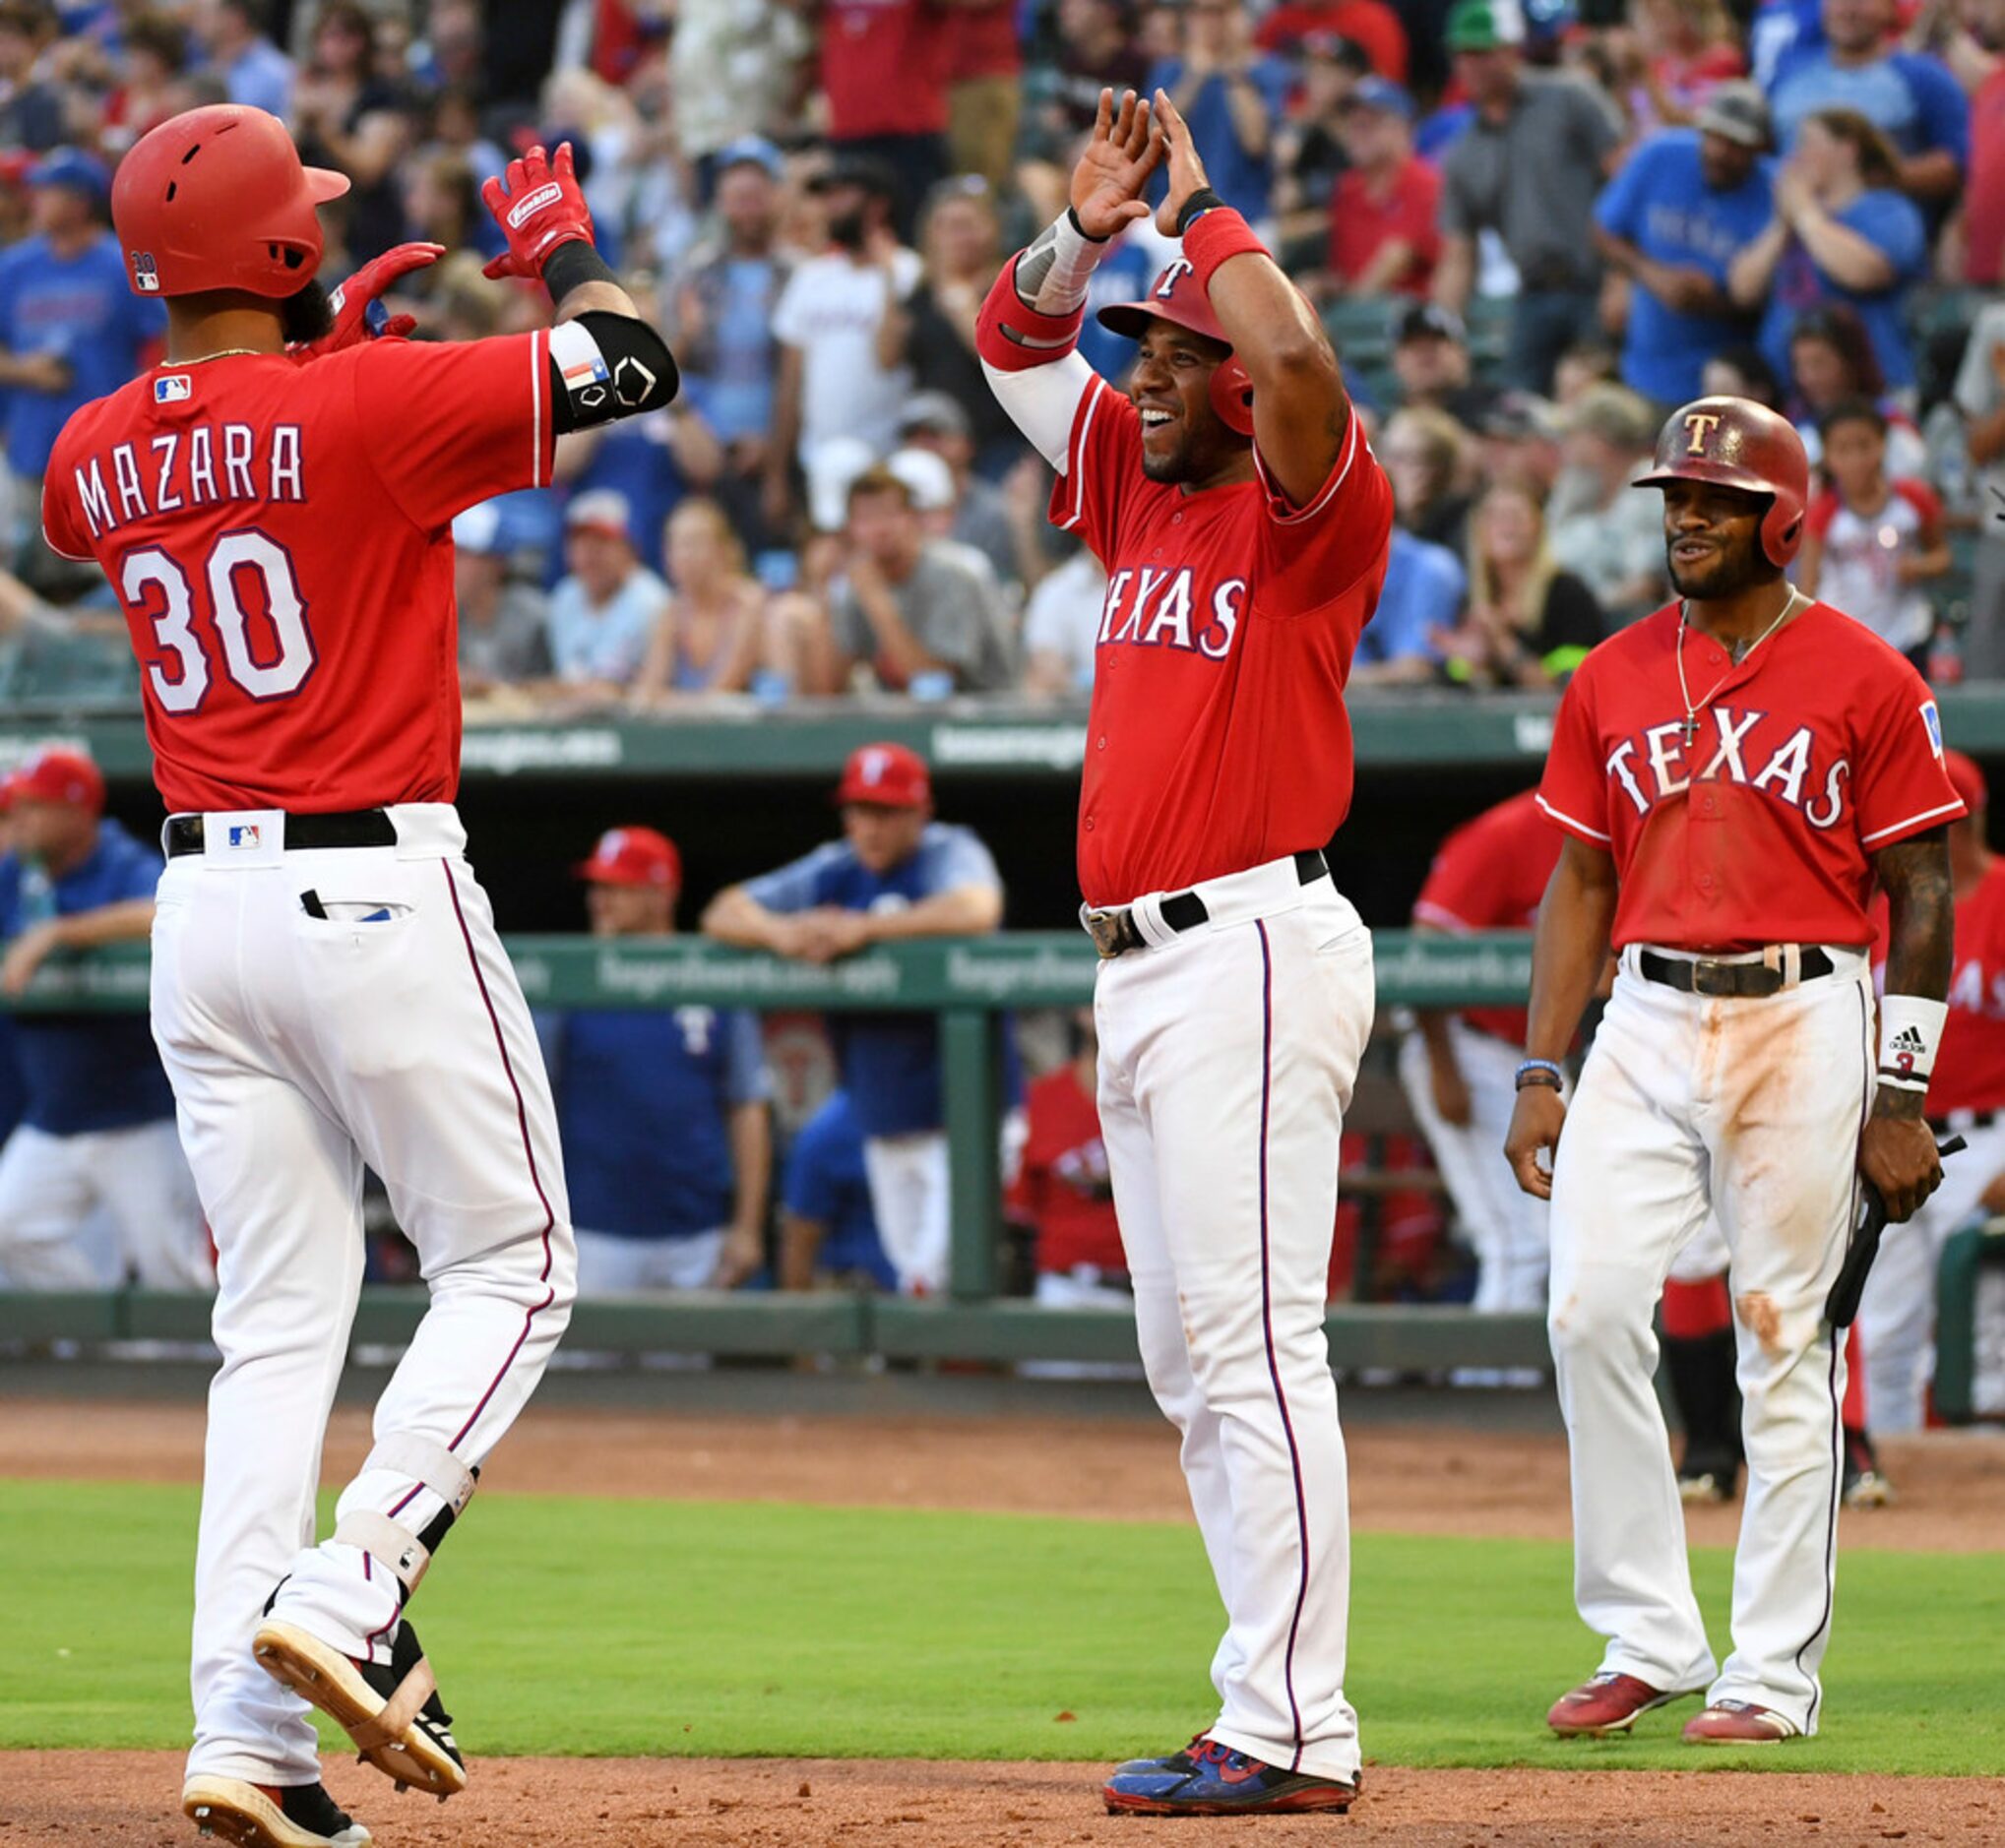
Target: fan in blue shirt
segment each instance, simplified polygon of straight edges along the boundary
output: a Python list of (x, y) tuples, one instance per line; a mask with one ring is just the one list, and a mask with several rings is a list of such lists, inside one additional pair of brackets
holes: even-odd
[[(579, 1010), (545, 1025), (545, 1035), (579, 1252), (580, 1294), (608, 1295), (643, 1288), (733, 1287), (760, 1269), (771, 1162), (770, 1080), (758, 1019), (746, 1012), (685, 1006), (677, 1009)], [(608, 831), (582, 866), (594, 935), (601, 939), (658, 938), (671, 933), (681, 866), (673, 843), (652, 829), (629, 827)]]
[[(702, 927), (713, 938), (812, 962), (829, 962), (882, 941), (990, 933), (1002, 920), (1002, 889), (993, 858), (972, 832), (934, 821), (929, 776), (923, 761), (904, 746), (872, 743), (851, 754), (838, 789), (846, 836), (771, 873), (726, 890), (709, 906)], [(866, 1014), (841, 1017), (833, 1028), (841, 1070), (864, 1137), (866, 1162), (883, 1248), (908, 1291), (924, 1292), (944, 1286), (948, 1244), (946, 1140), (944, 1136), (937, 1019), (932, 1014)]]
[(782, 1288), (808, 1289), (819, 1275), (844, 1280), (866, 1278), (878, 1288), (895, 1290), (899, 1282), (880, 1242), (866, 1175), (862, 1136), (848, 1092), (838, 1089), (798, 1133), (788, 1156), (783, 1194), (780, 1270)]
[(1708, 357), (1745, 337), (1745, 323), (1735, 311), (1725, 285), (1732, 258), (1766, 228), (1773, 211), (1773, 163), (1762, 153), (1768, 142), (1767, 110), (1752, 85), (1723, 85), (1700, 111), (1700, 128), (1668, 130), (1651, 137), (1634, 151), (1596, 207), (1597, 242), (1606, 260), (1632, 277), (1621, 376), (1633, 390), (1662, 405), (1677, 405), (1702, 396), (1701, 376)]
[(131, 292), (116, 239), (99, 224), (108, 181), (100, 162), (71, 150), (56, 150), (31, 170), (35, 234), (0, 255), (0, 383), (6, 391), (6, 456), (17, 476), (39, 480), (61, 428), (75, 409), (123, 386), (139, 371), (142, 347), (165, 332), (164, 307)]
[(1468, 573), (1452, 549), (1420, 538), (1396, 524), (1392, 530), (1385, 580), (1375, 611), (1362, 634), (1353, 660), (1350, 683), (1362, 687), (1433, 682), (1443, 658), (1438, 638), (1459, 624), (1468, 592)]

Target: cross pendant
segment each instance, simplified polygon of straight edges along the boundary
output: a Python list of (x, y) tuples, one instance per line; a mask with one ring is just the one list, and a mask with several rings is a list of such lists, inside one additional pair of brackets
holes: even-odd
[(1684, 744), (1688, 749), (1694, 744), (1698, 727), (1696, 713), (1688, 713), (1682, 723), (1683, 739)]

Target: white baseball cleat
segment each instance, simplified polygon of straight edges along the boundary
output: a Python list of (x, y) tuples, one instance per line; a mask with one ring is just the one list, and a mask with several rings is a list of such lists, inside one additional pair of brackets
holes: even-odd
[(189, 1777), (183, 1791), (183, 1810), (202, 1834), (246, 1848), (372, 1848), (371, 1832), (338, 1808), (321, 1784), (274, 1788), (213, 1774)]

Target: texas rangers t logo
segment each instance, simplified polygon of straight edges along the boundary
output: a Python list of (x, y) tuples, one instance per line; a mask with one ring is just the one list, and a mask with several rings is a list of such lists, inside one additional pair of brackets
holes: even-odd
[(1683, 420), (1690, 435), (1687, 454), (1695, 456), (1704, 456), (1706, 440), (1722, 421), (1720, 414), (1707, 412), (1689, 412)]
[(1177, 257), (1164, 270), (1154, 292), (1158, 298), (1166, 299), (1172, 295), (1181, 276), (1194, 274), (1194, 264), (1182, 257)]

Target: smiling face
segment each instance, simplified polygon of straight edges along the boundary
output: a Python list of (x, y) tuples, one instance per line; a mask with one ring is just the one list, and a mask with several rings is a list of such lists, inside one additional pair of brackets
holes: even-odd
[(1781, 568), (1770, 563), (1760, 546), (1759, 529), (1771, 502), (1767, 495), (1697, 480), (1672, 480), (1663, 484), (1663, 516), (1669, 576), (1679, 596), (1699, 600), (1720, 600), (1781, 577)]
[(1151, 481), (1166, 484), (1206, 481), (1244, 453), (1248, 442), (1225, 427), (1211, 404), (1211, 377), (1231, 350), (1222, 342), (1159, 319), (1142, 335), (1129, 384), (1129, 395), (1142, 416), (1143, 474)]

